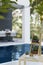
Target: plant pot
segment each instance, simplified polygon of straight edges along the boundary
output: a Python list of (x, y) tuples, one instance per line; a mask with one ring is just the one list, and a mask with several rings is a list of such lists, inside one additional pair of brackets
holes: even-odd
[(38, 54), (38, 51), (34, 51), (31, 53), (35, 54)]

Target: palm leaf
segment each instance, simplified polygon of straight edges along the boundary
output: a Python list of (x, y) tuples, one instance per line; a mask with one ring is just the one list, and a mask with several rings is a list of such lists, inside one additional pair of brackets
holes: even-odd
[(14, 10), (19, 8), (19, 9), (24, 7), (19, 5), (14, 1), (6, 0), (2, 0), (0, 1), (2, 4), (0, 7), (0, 12), (4, 13), (8, 12), (8, 10), (9, 8), (14, 9)]
[(41, 15), (43, 15), (43, 2), (42, 2), (36, 7), (36, 11)]
[(15, 9), (17, 8), (13, 6), (9, 3), (11, 3), (14, 4), (12, 3), (17, 4), (16, 2), (8, 0), (1, 0), (0, 3), (2, 3), (2, 5), (0, 7), (0, 12), (5, 13), (9, 11), (8, 9), (10, 8)]

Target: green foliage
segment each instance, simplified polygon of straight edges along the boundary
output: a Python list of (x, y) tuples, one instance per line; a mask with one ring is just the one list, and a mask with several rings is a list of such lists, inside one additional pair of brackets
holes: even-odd
[(32, 39), (32, 43), (33, 42), (39, 43), (39, 39), (35, 34)]
[(9, 0), (0, 0), (4, 3), (9, 3), (11, 1)]
[(36, 11), (41, 15), (43, 15), (43, 1), (36, 7)]
[[(10, 0), (0, 0), (0, 3), (2, 3), (0, 6), (0, 13), (5, 13), (9, 12), (10, 7), (12, 9), (17, 9), (10, 4), (12, 3), (13, 5), (13, 3), (17, 4), (17, 3)], [(0, 19), (4, 19), (5, 17), (0, 15)]]
[(7, 13), (9, 11), (6, 9), (0, 9), (0, 12), (3, 13)]
[(0, 19), (5, 19), (5, 17), (1, 15), (0, 14)]
[(34, 46), (33, 49), (33, 51), (38, 51), (38, 46)]
[(5, 13), (8, 12), (9, 7), (10, 8), (15, 9), (17, 9), (10, 4), (12, 3), (13, 5), (13, 3), (17, 4), (17, 3), (10, 0), (1, 0), (0, 3), (2, 3), (2, 5), (0, 7), (0, 11), (1, 13)]
[(31, 15), (36, 8), (36, 10), (41, 16), (43, 13), (43, 0), (33, 0), (35, 1), (31, 0), (30, 1), (31, 11)]

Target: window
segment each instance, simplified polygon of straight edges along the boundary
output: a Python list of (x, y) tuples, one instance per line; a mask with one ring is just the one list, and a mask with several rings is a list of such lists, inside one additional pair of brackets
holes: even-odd
[(12, 30), (13, 30), (17, 31), (16, 36), (13, 38), (17, 41), (18, 39), (20, 41), (22, 38), (22, 10), (20, 9), (15, 9), (17, 10), (13, 10), (12, 13)]

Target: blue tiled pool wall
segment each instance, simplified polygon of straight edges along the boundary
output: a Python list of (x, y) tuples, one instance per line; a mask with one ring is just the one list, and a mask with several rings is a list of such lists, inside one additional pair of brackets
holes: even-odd
[(0, 63), (11, 61), (11, 55), (12, 51), (10, 50), (12, 50), (12, 46), (10, 47), (0, 47)]
[(20, 45), (8, 46), (0, 47), (0, 63), (8, 62), (13, 60), (17, 60), (21, 55), (25, 53), (25, 52), (30, 50), (30, 45), (28, 44), (24, 44)]

